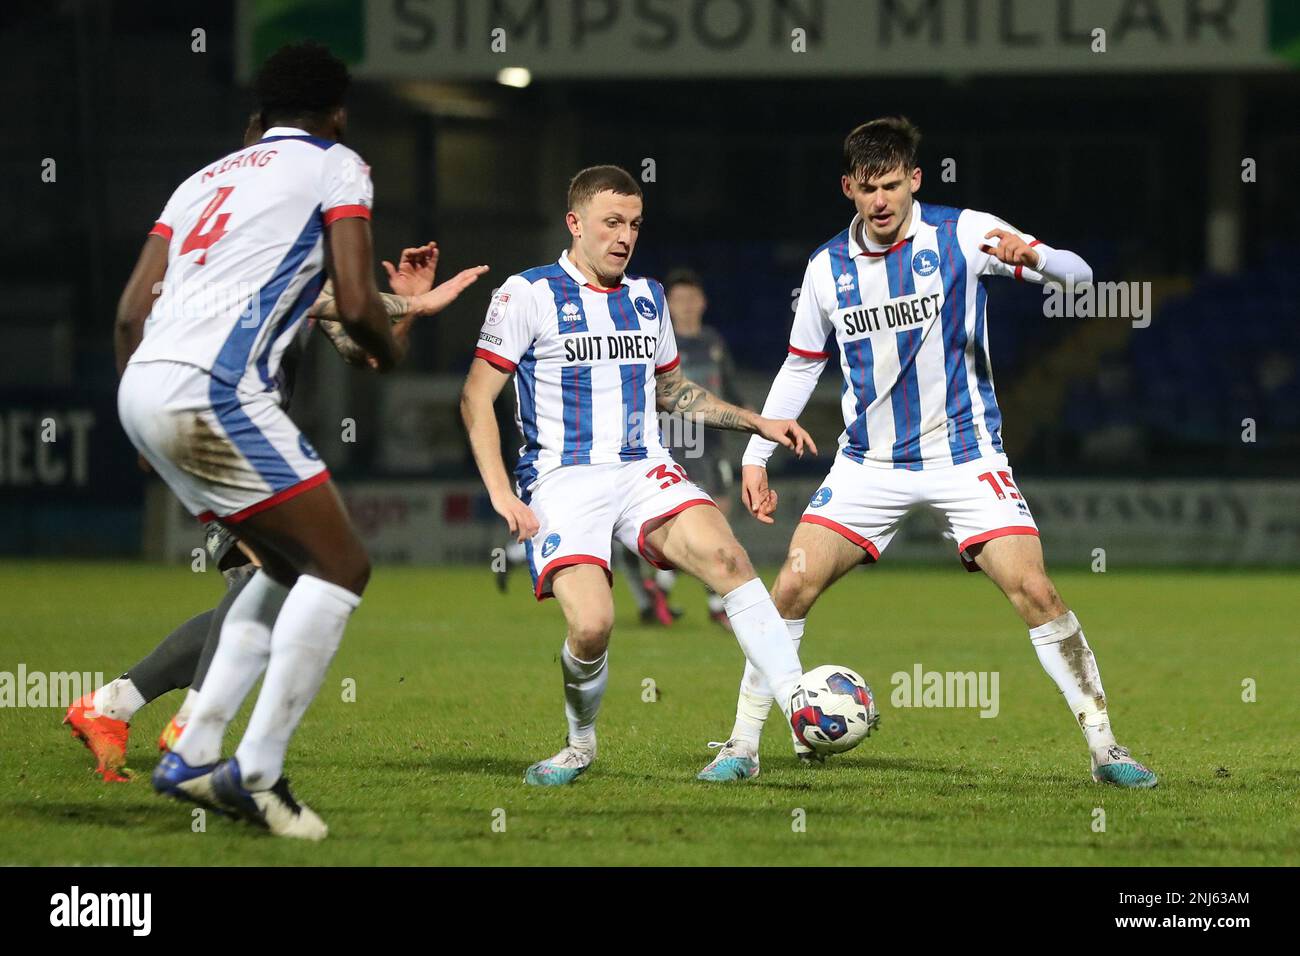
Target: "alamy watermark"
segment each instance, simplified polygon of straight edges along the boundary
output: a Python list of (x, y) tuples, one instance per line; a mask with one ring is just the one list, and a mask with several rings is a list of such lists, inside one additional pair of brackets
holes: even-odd
[(980, 708), (979, 717), (984, 718), (995, 718), (1000, 710), (999, 686), (1000, 672), (951, 672), (925, 671), (918, 661), (911, 672), (903, 671), (895, 672), (891, 677), (892, 692), (890, 702), (895, 708), (928, 707)]
[(68, 708), (82, 697), (97, 690), (106, 683), (101, 672), (60, 672), (28, 671), (25, 664), (20, 663), (16, 672), (0, 671), (0, 708)]
[(687, 459), (697, 459), (705, 455), (704, 444), (707, 427), (703, 422), (703, 415), (661, 411), (657, 413), (634, 412), (627, 415), (627, 428), (625, 444), (632, 447), (644, 447), (647, 428), (657, 428), (661, 444), (677, 456)]
[(1043, 287), (1044, 298), (1043, 313), (1047, 318), (1122, 318), (1131, 320), (1132, 328), (1147, 328), (1151, 323), (1152, 282), (1092, 282), (1075, 284), (1072, 276), (1067, 276), (1065, 285), (1054, 282), (1045, 283)]

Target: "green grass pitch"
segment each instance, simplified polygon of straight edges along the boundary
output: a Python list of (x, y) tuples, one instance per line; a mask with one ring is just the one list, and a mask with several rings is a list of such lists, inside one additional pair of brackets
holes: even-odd
[[(409, 864), (1300, 865), (1296, 696), (1300, 678), (1293, 574), (1127, 571), (1056, 574), (1059, 590), (1078, 613), (1098, 656), (1118, 738), (1161, 775), (1156, 791), (1125, 792), (1091, 783), (1083, 739), (1008, 605), (986, 579), (951, 568), (918, 570), (885, 565), (846, 577), (812, 612), (802, 654), (806, 667), (833, 662), (858, 669), (874, 687), (884, 719), (878, 735), (821, 768), (798, 767), (776, 720), (764, 738), (761, 776), (745, 784), (706, 785), (693, 778), (710, 756), (704, 745), (729, 733), (742, 658), (733, 638), (708, 623), (700, 586), (684, 580), (674, 597), (689, 613), (672, 631), (641, 628), (621, 580), (597, 765), (568, 789), (536, 790), (521, 783), (524, 767), (559, 748), (564, 736), (558, 657), (564, 627), (556, 602), (535, 605), (522, 571), (501, 598), (485, 568), (379, 568), (321, 691), (291, 747), (287, 769), (296, 791), (332, 826), (329, 838), (317, 846), (285, 841), (215, 817), (194, 833), (189, 808), (155, 796), (148, 785), (156, 736), (181, 699), (175, 692), (140, 712), (131, 731), (132, 783), (106, 786), (92, 774), (90, 753), (72, 740), (57, 709), (0, 709), (0, 864), (342, 865)], [(97, 671), (113, 678), (183, 619), (214, 604), (223, 586), (215, 574), (145, 564), (0, 563), (4, 601), (0, 670)], [(1001, 712), (984, 720), (975, 709), (892, 707), (891, 675), (919, 664), (929, 671), (998, 671)], [(1245, 678), (1256, 681), (1256, 701), (1242, 701)], [(653, 679), (660, 699), (644, 702), (644, 680)], [(342, 699), (348, 678), (355, 681), (355, 702)]]

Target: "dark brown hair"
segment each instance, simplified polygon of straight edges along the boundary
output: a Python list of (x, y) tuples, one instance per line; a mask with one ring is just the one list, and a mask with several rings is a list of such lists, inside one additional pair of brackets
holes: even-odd
[(917, 157), (921, 136), (920, 130), (904, 116), (881, 118), (862, 124), (849, 133), (844, 142), (843, 153), (843, 174), (869, 180), (901, 167), (908, 176), (918, 164)]
[(583, 169), (572, 178), (568, 191), (568, 210), (576, 210), (598, 194), (605, 191), (611, 191), (618, 195), (642, 197), (642, 190), (633, 176), (621, 167), (610, 165), (601, 165)]

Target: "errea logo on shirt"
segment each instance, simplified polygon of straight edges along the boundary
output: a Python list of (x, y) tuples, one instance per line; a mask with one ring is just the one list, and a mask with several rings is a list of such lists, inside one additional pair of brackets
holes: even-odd
[(851, 271), (847, 271), (840, 274), (837, 280), (837, 289), (841, 292), (845, 292), (855, 287), (855, 277)]
[(567, 302), (560, 308), (561, 319), (568, 322), (578, 321), (580, 317), (580, 309), (578, 305), (572, 302)]

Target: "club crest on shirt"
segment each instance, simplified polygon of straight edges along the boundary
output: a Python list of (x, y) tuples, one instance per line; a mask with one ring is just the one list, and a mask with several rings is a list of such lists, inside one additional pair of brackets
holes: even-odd
[(938, 267), (939, 263), (937, 252), (927, 249), (922, 249), (915, 254), (912, 261), (912, 268), (917, 275), (926, 276), (932, 274)]
[(561, 536), (557, 533), (551, 533), (544, 541), (541, 550), (541, 554), (543, 558), (548, 558), (557, 550), (561, 541)]
[(849, 271), (845, 271), (839, 275), (836, 285), (838, 290), (842, 293), (853, 289), (856, 281), (853, 272)]
[(832, 490), (828, 487), (823, 486), (815, 492), (810, 501), (810, 507), (814, 508), (818, 508), (823, 506), (830, 501), (832, 494)]
[(641, 317), (647, 320), (654, 320), (658, 318), (658, 312), (654, 303), (649, 299), (645, 297), (638, 297), (633, 303), (636, 310)]

